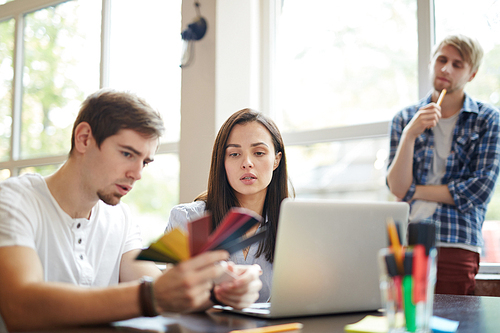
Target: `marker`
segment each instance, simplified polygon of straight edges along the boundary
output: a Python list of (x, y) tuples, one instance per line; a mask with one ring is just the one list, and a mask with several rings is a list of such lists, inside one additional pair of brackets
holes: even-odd
[(446, 89), (443, 89), (441, 92), (437, 102), (435, 103), (440, 106), (445, 95), (446, 95), (447, 91)]
[(419, 329), (427, 329), (429, 326), (429, 320), (432, 315), (432, 308), (435, 279), (435, 241), (436, 229), (434, 224), (417, 222), (418, 223), (410, 223), (408, 227), (408, 243), (413, 252), (413, 289), (414, 303), (416, 307), (416, 324)]
[(414, 286), (412, 274), (413, 258), (413, 252), (406, 252), (404, 260), (404, 275), (402, 284), (403, 292), (404, 306), (404, 310), (407, 332), (416, 332), (416, 310), (415, 305), (413, 301), (413, 288)]
[(413, 295), (413, 300), (416, 307), (416, 324), (418, 328), (424, 327), (425, 319), (425, 309), (427, 281), (427, 273), (428, 261), (425, 255), (425, 248), (423, 244), (418, 244), (414, 246), (413, 253), (413, 280), (414, 284)]
[(230, 331), (229, 333), (267, 333), (282, 332), (296, 330), (300, 330), (304, 327), (302, 323), (290, 323), (288, 324), (275, 325), (269, 326), (256, 328)]
[(425, 256), (425, 249), (423, 245), (419, 244), (414, 246), (413, 253), (413, 270), (414, 286), (414, 290), (413, 294), (415, 304), (422, 301), (426, 301), (427, 267), (427, 259)]

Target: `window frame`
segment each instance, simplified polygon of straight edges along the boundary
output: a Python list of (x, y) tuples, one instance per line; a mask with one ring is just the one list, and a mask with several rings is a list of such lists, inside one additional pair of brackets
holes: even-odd
[[(24, 41), (24, 37), (25, 15), (51, 6), (56, 6), (70, 0), (17, 0), (0, 5), (0, 22), (12, 19), (16, 20), (15, 21), (13, 63), (12, 95), (11, 116), (12, 118), (10, 143), (11, 147), (8, 160), (4, 162), (0, 162), (0, 170), (9, 170), (11, 176), (18, 176), (21, 169), (28, 167), (33, 167), (62, 164), (66, 161), (68, 155), (55, 155), (37, 158), (28, 158), (24, 159), (20, 157), (22, 98), (23, 85), (22, 80), (23, 73)], [(110, 42), (110, 15), (111, 0), (102, 0), (101, 23), (101, 44), (99, 76), (100, 80), (99, 88), (109, 87)], [(166, 143), (161, 143), (156, 154), (167, 154), (171, 153), (178, 154), (179, 148), (179, 142), (170, 142)]]

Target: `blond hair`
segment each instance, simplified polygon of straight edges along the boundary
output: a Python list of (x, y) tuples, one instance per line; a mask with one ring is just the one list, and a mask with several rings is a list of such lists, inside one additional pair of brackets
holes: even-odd
[(435, 57), (437, 53), (443, 46), (450, 45), (456, 48), (460, 54), (463, 60), (471, 66), (472, 72), (477, 72), (483, 56), (484, 52), (481, 46), (478, 41), (474, 38), (459, 34), (455, 35), (449, 35), (442, 40), (435, 48), (433, 53), (433, 57)]

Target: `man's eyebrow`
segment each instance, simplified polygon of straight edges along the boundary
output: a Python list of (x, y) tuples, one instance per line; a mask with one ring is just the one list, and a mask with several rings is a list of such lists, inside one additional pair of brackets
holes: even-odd
[[(126, 149), (131, 151), (135, 154), (140, 157), (144, 155), (143, 154), (132, 147), (127, 145), (119, 145), (121, 148)], [(152, 158), (147, 157), (143, 160), (147, 163), (150, 163), (154, 161), (154, 159)]]
[(119, 145), (121, 148), (126, 149), (131, 151), (135, 154), (139, 156), (142, 156), (143, 154), (132, 147), (127, 145)]

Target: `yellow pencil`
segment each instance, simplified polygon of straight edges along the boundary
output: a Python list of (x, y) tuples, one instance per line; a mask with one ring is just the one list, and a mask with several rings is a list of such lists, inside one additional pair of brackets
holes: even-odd
[(294, 330), (299, 330), (303, 328), (303, 324), (299, 323), (290, 323), (288, 324), (275, 325), (269, 326), (256, 328), (239, 330), (234, 330), (229, 333), (269, 333), (282, 332)]
[(442, 102), (445, 95), (446, 95), (447, 91), (446, 89), (443, 89), (440, 94), (440, 95), (436, 104), (440, 106)]
[(398, 266), (398, 271), (402, 274), (404, 271), (403, 265), (404, 255), (404, 249), (401, 244), (399, 238), (395, 224), (395, 223), (391, 217), (387, 221), (387, 227), (392, 250), (393, 250), (397, 266)]

